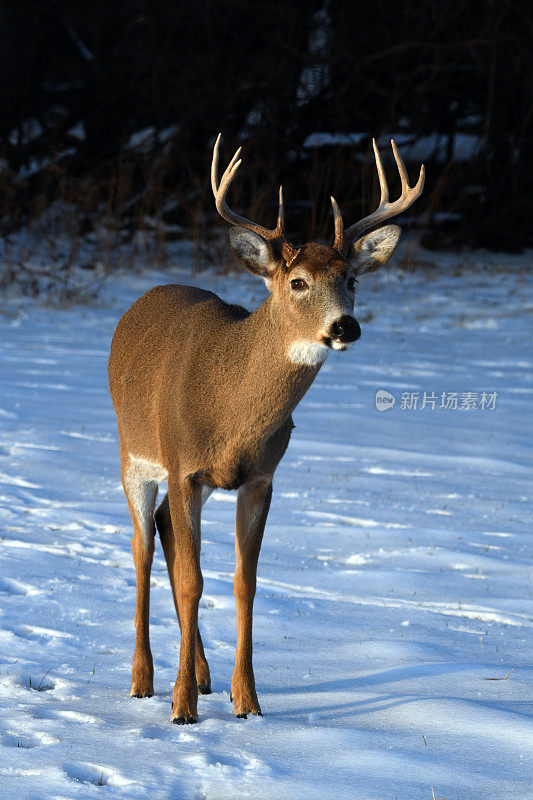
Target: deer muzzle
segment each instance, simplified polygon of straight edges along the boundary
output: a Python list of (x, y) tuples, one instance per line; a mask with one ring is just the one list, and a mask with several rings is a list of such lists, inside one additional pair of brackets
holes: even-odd
[(360, 338), (361, 332), (359, 324), (355, 318), (349, 315), (344, 315), (332, 323), (328, 332), (328, 336), (333, 342), (337, 342), (345, 344), (355, 342)]

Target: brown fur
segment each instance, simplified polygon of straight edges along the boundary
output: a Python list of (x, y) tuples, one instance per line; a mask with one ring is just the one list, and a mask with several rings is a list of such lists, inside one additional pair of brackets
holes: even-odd
[[(309, 243), (302, 248), (290, 269), (269, 250), (267, 274), (273, 294), (252, 314), (237, 306), (229, 305), (207, 290), (173, 285), (153, 287), (124, 314), (114, 334), (108, 368), (111, 393), (118, 421), (123, 482), (134, 524), (133, 552), (137, 576), (136, 643), (133, 661), (131, 695), (144, 696), (153, 693), (153, 666), (149, 640), (149, 585), (155, 533), (153, 510), (157, 482), (163, 470), (168, 474), (168, 493), (155, 515), (163, 546), (181, 632), (179, 669), (173, 695), (172, 721), (182, 723), (197, 721), (197, 691), (210, 692), (210, 675), (197, 625), (198, 605), (203, 586), (200, 564), (200, 520), (203, 488), (237, 489), (235, 598), (237, 606), (237, 653), (231, 688), (235, 714), (260, 713), (252, 665), (252, 614), (258, 558), (272, 491), (272, 476), (288, 445), (293, 426), (291, 414), (315, 378), (321, 363), (295, 363), (287, 356), (291, 343), (302, 340), (323, 348), (325, 319), (331, 319), (331, 310), (351, 311), (354, 296), (346, 287), (346, 278), (356, 268), (331, 247)], [(291, 290), (291, 279), (304, 274), (311, 285), (303, 297)], [(154, 474), (131, 477), (132, 457), (141, 465), (156, 465)], [(258, 263), (252, 271), (266, 268)]]
[(324, 244), (318, 243), (308, 243), (301, 248), (296, 259), (292, 262), (290, 272), (294, 274), (300, 264), (304, 264), (306, 269), (316, 278), (327, 273), (331, 277), (335, 276), (340, 277), (345, 277), (347, 270), (347, 263), (337, 250)]

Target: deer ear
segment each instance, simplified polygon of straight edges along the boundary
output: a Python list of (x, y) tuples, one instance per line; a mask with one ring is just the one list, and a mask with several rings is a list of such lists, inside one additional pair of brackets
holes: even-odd
[(234, 254), (244, 267), (250, 272), (268, 281), (277, 267), (278, 263), (273, 249), (270, 243), (260, 235), (252, 231), (242, 227), (233, 227), (230, 231), (230, 243)]
[(396, 225), (388, 225), (371, 232), (354, 243), (349, 254), (349, 262), (356, 276), (363, 275), (375, 271), (388, 261), (395, 249), (401, 233), (401, 228)]

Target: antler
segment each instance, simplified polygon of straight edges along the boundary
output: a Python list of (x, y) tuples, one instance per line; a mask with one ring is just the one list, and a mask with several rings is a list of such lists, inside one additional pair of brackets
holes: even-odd
[(223, 174), (219, 183), (218, 180), (218, 169), (219, 151), (222, 134), (219, 134), (214, 146), (211, 170), (211, 183), (217, 210), (222, 217), (233, 225), (237, 225), (253, 231), (268, 240), (278, 239), (281, 245), (283, 257), (289, 266), (298, 254), (299, 250), (295, 248), (285, 239), (283, 189), (280, 185), (279, 194), (279, 208), (276, 228), (272, 229), (265, 228), (241, 216), (230, 209), (225, 200), (227, 192), (241, 163), (239, 156), (242, 148), (238, 148)]
[(344, 226), (341, 211), (334, 197), (332, 195), (330, 198), (332, 206), (334, 218), (334, 238), (333, 247), (341, 251), (343, 246)]
[(395, 201), (390, 204), (387, 182), (380, 155), (374, 138), (373, 145), (381, 192), (380, 203), (376, 211), (349, 227), (342, 235), (343, 224), (339, 209), (332, 197), (332, 202), (335, 221), (335, 240), (333, 246), (340, 250), (347, 250), (355, 238), (372, 227), (399, 214), (411, 206), (414, 201), (419, 197), (423, 189), (425, 173), (424, 165), (421, 165), (418, 181), (414, 187), (410, 187), (405, 166), (394, 140), (390, 140), (401, 181), (401, 196)]

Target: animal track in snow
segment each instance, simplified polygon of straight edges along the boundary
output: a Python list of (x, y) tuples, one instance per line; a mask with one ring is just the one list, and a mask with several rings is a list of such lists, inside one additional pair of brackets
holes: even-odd
[(0, 592), (8, 594), (30, 596), (38, 595), (43, 593), (41, 590), (31, 585), (15, 579), (0, 577)]
[(98, 718), (91, 715), (70, 710), (59, 710), (54, 713), (54, 718), (75, 722), (82, 724), (95, 724), (99, 722)]
[[(27, 541), (8, 538), (3, 538), (0, 544), (4, 547), (27, 549), (38, 552), (66, 557), (73, 557), (73, 555), (67, 552), (64, 547), (49, 545), (43, 545), (37, 542)], [(37, 515), (41, 515), (41, 509), (28, 509), (28, 512)]]
[(166, 725), (165, 727), (151, 724), (143, 726), (140, 730), (140, 734), (143, 738), (151, 740), (171, 741), (175, 742), (177, 741), (176, 734), (176, 728)]
[(134, 782), (123, 777), (119, 771), (110, 767), (88, 762), (84, 763), (75, 763), (63, 765), (63, 770), (69, 779), (80, 783), (91, 784), (97, 786), (103, 786), (120, 787), (129, 785)]
[(6, 484), (23, 488), (40, 489), (43, 487), (38, 484), (32, 483), (28, 481), (21, 477), (4, 473), (0, 473), (0, 483)]
[(267, 764), (262, 760), (254, 756), (241, 751), (233, 753), (211, 749), (207, 749), (202, 752), (187, 754), (183, 759), (191, 768), (209, 782), (214, 780), (218, 783), (221, 778), (229, 779), (234, 781), (245, 778), (248, 772), (257, 777), (258, 774), (269, 775), (271, 771)]
[[(367, 528), (407, 529), (412, 526), (398, 523), (382, 522), (369, 518), (360, 518), (336, 514), (331, 512), (311, 511), (305, 512), (309, 516), (320, 519), (329, 520), (331, 524), (339, 524)], [(329, 524), (325, 522), (324, 524)]]
[(14, 674), (8, 673), (0, 677), (0, 694), (3, 696), (21, 696), (21, 692), (48, 692), (57, 688), (59, 683), (66, 684), (63, 681), (59, 682), (55, 679), (52, 679), (48, 672), (40, 674), (33, 672), (29, 672)]
[(47, 706), (37, 706), (31, 709), (30, 713), (35, 719), (50, 720), (55, 720), (78, 723), (84, 725), (98, 724), (101, 720), (94, 716), (85, 713), (69, 710), (51, 708)]
[(13, 626), (4, 626), (4, 629), (19, 637), (34, 641), (40, 641), (45, 642), (57, 639), (71, 639), (75, 638), (73, 634), (63, 631), (58, 631), (53, 629), (23, 624), (25, 625)]
[(54, 744), (59, 740), (46, 733), (35, 733), (37, 734), (12, 732), (8, 731), (0, 736), (0, 745), (7, 747), (23, 748), (28, 749)]

